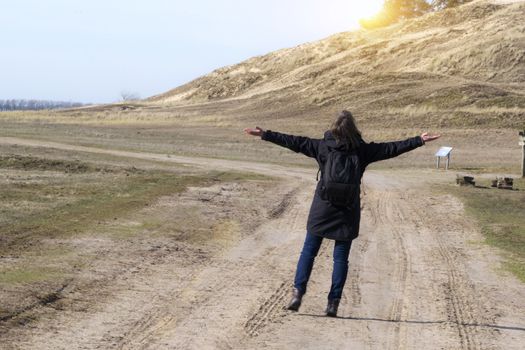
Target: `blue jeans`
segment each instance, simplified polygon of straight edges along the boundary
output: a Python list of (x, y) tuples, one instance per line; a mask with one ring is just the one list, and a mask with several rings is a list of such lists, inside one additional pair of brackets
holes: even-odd
[[(302, 294), (306, 293), (307, 285), (313, 266), (314, 260), (317, 255), (322, 242), (323, 238), (309, 233), (307, 233), (302, 251), (298, 263), (294, 283), (294, 287), (298, 289)], [(351, 241), (335, 241), (333, 253), (333, 265), (332, 282), (328, 298), (329, 300), (334, 299), (341, 299), (343, 288), (346, 281), (348, 269), (348, 259), (351, 246)]]

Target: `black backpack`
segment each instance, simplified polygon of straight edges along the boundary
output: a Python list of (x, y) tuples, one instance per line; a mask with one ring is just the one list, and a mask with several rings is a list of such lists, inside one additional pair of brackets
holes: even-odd
[(359, 159), (356, 152), (348, 149), (343, 145), (333, 148), (327, 146), (328, 152), (325, 160), (320, 165), (321, 178), (320, 193), (321, 198), (337, 206), (351, 206), (355, 201), (355, 197), (359, 198), (360, 192), (360, 184), (361, 172), (359, 163)]

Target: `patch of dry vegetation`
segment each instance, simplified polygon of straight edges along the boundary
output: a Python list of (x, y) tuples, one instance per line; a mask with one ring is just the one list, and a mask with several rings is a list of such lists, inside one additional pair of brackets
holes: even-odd
[(460, 187), (454, 188), (451, 192), (460, 197), (465, 204), (467, 212), (475, 218), (479, 223), (487, 243), (501, 249), (504, 255), (506, 268), (513, 273), (525, 283), (525, 217), (523, 214), (525, 211), (525, 180), (516, 178), (514, 184), (515, 190), (511, 191), (507, 190), (499, 190), (490, 188), (490, 181), (486, 179), (477, 180), (477, 185), (485, 188), (480, 188)]
[[(522, 19), (525, 14), (525, 3), (495, 4), (490, 1), (475, 1), (466, 5), (412, 19), (378, 30), (341, 33), (322, 40), (252, 58), (239, 64), (222, 68), (166, 93), (148, 99), (151, 104), (170, 106), (184, 116), (196, 109), (206, 115), (216, 115), (247, 120), (273, 120), (273, 116), (299, 118), (306, 113), (324, 122), (326, 116), (345, 107), (357, 112), (365, 122), (375, 125), (375, 115), (386, 115), (390, 121), (400, 127), (416, 123), (432, 126), (499, 128), (518, 128), (523, 126), (525, 115), (525, 98), (523, 91), (525, 76), (525, 26)], [(404, 108), (428, 112), (423, 119), (419, 118), (422, 113), (412, 114), (413, 119), (387, 112)]]
[[(95, 155), (86, 156), (84, 160), (66, 160), (85, 157), (82, 153), (49, 151), (24, 147), (4, 147), (0, 160), (0, 268), (0, 322), (29, 322), (31, 313), (21, 316), (33, 308), (59, 299), (61, 290), (65, 288), (81, 289), (90, 284), (104, 283), (122, 268), (122, 264), (136, 264), (141, 254), (156, 254), (147, 251), (161, 242), (173, 242), (171, 249), (186, 249), (190, 260), (220, 249), (242, 232), (265, 219), (264, 209), (251, 206), (248, 196), (240, 196), (239, 190), (247, 192), (243, 184), (256, 188), (272, 183), (269, 178), (261, 175), (226, 172), (206, 172), (170, 165), (171, 169), (154, 163), (143, 162), (144, 167), (137, 168), (134, 159), (98, 159)], [(198, 191), (211, 186), (220, 200), (210, 198), (212, 202), (184, 193)], [(236, 201), (243, 201), (243, 207), (233, 211), (232, 206), (238, 205)], [(232, 214), (246, 211), (245, 220)], [(209, 213), (211, 202), (217, 206), (217, 211)], [(4, 323), (0, 325), (0, 334), (3, 326), (10, 326)], [(146, 243), (132, 243), (138, 239)], [(258, 209), (258, 217), (252, 217)]]

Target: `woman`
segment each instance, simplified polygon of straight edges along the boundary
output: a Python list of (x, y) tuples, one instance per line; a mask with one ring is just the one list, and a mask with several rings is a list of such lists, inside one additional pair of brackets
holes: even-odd
[[(359, 235), (360, 207), (359, 186), (364, 170), (370, 163), (395, 157), (401, 154), (412, 150), (440, 137), (440, 135), (431, 135), (427, 133), (401, 141), (382, 143), (367, 143), (363, 141), (352, 114), (344, 109), (338, 117), (329, 131), (325, 132), (323, 139), (313, 139), (306, 137), (289, 135), (262, 129), (258, 127), (254, 129), (248, 128), (244, 130), (249, 135), (260, 136), (262, 140), (268, 141), (316, 159), (321, 170), (321, 181), (318, 182), (308, 217), (306, 238), (298, 263), (294, 283), (293, 296), (287, 308), (293, 311), (298, 311), (311, 273), (314, 261), (324, 238), (335, 240), (333, 255), (333, 267), (332, 282), (329, 294), (326, 315), (333, 317), (337, 316), (337, 311), (348, 272), (348, 258), (352, 240)], [(326, 195), (326, 180), (329, 170), (324, 170), (325, 165), (337, 158), (332, 155), (336, 152), (346, 155), (348, 160), (339, 168), (350, 174), (357, 190), (348, 192), (346, 203), (336, 202)]]

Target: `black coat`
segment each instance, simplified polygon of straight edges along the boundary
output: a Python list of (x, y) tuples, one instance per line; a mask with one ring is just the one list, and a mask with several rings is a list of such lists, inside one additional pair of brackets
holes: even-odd
[[(325, 200), (321, 199), (319, 192), (321, 182), (319, 181), (312, 201), (307, 223), (307, 231), (312, 234), (335, 240), (351, 240), (357, 237), (359, 233), (360, 215), (360, 197), (355, 198), (352, 205), (346, 207), (336, 206)], [(328, 152), (327, 146), (332, 147), (339, 146), (330, 131), (326, 132), (323, 139), (313, 139), (306, 137), (289, 135), (268, 130), (262, 133), (262, 139), (290, 149), (316, 159), (319, 164), (324, 163)], [(361, 178), (365, 169), (370, 163), (395, 157), (423, 145), (422, 137), (418, 136), (401, 141), (381, 143), (367, 143), (362, 141), (356, 151), (359, 159)]]

